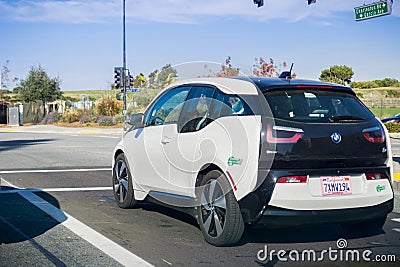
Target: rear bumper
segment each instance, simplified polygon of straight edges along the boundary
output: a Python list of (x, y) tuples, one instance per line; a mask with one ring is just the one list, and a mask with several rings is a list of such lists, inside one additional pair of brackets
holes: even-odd
[(323, 224), (334, 223), (341, 223), (360, 222), (385, 216), (393, 210), (394, 199), (390, 200), (378, 205), (367, 207), (331, 210), (291, 210), (269, 206), (263, 213), (259, 223), (262, 223), (272, 227), (283, 227), (301, 225)]
[[(353, 207), (346, 207), (343, 203), (348, 200), (337, 200), (332, 202), (328, 212), (328, 205), (325, 205), (323, 201), (331, 200), (309, 196), (309, 199), (301, 199), (306, 189), (298, 188), (292, 192), (284, 192), (287, 196), (283, 195), (283, 200), (280, 189), (279, 202), (273, 197), (274, 191), (279, 191), (276, 187), (276, 180), (280, 177), (290, 175), (307, 175), (311, 176), (328, 175), (359, 175), (368, 172), (378, 172), (385, 173), (390, 177), (390, 168), (385, 166), (377, 167), (330, 169), (313, 169), (275, 170), (259, 169), (257, 185), (255, 190), (239, 201), (244, 222), (252, 224), (257, 223), (261, 218), (267, 216), (264, 212), (274, 210), (276, 215), (280, 214), (284, 218), (291, 218), (285, 214), (286, 211), (294, 215), (298, 214), (301, 217), (309, 214), (324, 214), (331, 211), (335, 214), (336, 211), (340, 213), (344, 211), (349, 210), (350, 217), (354, 215), (350, 212), (364, 209), (363, 207), (373, 207), (381, 203), (386, 203), (385, 201), (393, 200), (393, 192), (391, 186), (391, 182), (387, 184), (386, 200), (375, 196), (375, 199), (366, 201), (361, 199), (357, 199), (360, 195), (351, 196), (347, 199), (353, 198), (352, 203)], [(283, 206), (277, 205), (286, 199), (294, 205)], [(307, 211), (312, 208), (316, 211)], [(392, 206), (387, 215), (393, 208), (393, 203)], [(338, 204), (342, 202), (342, 207)], [(376, 189), (371, 187), (372, 191)]]

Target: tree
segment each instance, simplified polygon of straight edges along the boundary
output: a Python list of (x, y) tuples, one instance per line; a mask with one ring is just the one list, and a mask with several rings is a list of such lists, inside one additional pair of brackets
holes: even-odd
[(334, 65), (327, 69), (322, 70), (321, 74), (319, 79), (322, 81), (336, 83), (344, 85), (349, 84), (354, 74), (352, 68), (344, 65)]
[(258, 57), (260, 58), (255, 58), (255, 63), (253, 66), (253, 75), (257, 76), (258, 77), (278, 77), (280, 74), (282, 68), (286, 68), (287, 67), (287, 63), (285, 61), (277, 65), (274, 59), (270, 58), (268, 62), (262, 57)]
[(28, 75), (27, 79), (21, 81), (21, 87), (20, 94), (23, 101), (27, 102), (41, 100), (45, 106), (48, 101), (53, 101), (62, 96), (62, 92), (60, 90), (60, 80), (57, 78), (50, 78), (45, 71), (41, 66), (37, 67), (32, 67)]
[(398, 80), (393, 78), (385, 78), (382, 80), (374, 80), (374, 82), (376, 82), (379, 87), (398, 87), (400, 84)]
[(216, 75), (216, 77), (225, 77), (238, 76), (239, 74), (239, 68), (233, 67), (231, 63), (231, 58), (229, 55), (225, 61), (225, 64), (222, 64), (221, 69)]
[(154, 89), (161, 89), (176, 81), (177, 75), (177, 71), (170, 65), (172, 64), (166, 64), (166, 65), (162, 67), (161, 71), (157, 70), (157, 69), (151, 73), (149, 75), (148, 84), (149, 88)]
[(7, 90), (9, 81), (9, 79), (8, 75), (10, 71), (8, 67), (9, 60), (6, 60), (6, 61), (5, 65), (3, 65), (1, 70), (0, 77), (0, 99), (4, 98), (3, 93), (4, 93), (3, 90)]
[(22, 91), (22, 87), (18, 86), (16, 87), (14, 87), (12, 91), (13, 94), (20, 94), (20, 91)]
[(151, 89), (155, 89), (156, 87), (156, 80), (158, 76), (158, 72), (159, 72), (157, 69), (155, 70), (149, 74), (148, 78), (149, 84), (148, 82), (148, 87)]
[(169, 64), (168, 64), (164, 66), (158, 74), (157, 81), (158, 86), (159, 84), (159, 88), (163, 88), (176, 81), (177, 75), (177, 71)]
[(134, 88), (142, 88), (147, 81), (147, 80), (143, 73), (141, 73), (135, 77), (133, 81)]

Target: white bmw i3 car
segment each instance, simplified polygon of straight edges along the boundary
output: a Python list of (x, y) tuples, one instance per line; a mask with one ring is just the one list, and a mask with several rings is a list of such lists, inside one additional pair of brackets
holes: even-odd
[(284, 227), (293, 225), (337, 223), (349, 230), (375, 231), (382, 228), (388, 215), (393, 209), (393, 197), (392, 182), (393, 172), (390, 140), (386, 129), (360, 101), (350, 87), (316, 81), (278, 78), (201, 78), (175, 83), (166, 88), (152, 101), (143, 114), (135, 114), (130, 117), (130, 127), (116, 147), (112, 158), (114, 195), (119, 208), (133, 208), (141, 201), (150, 201), (186, 212), (195, 217), (207, 242), (217, 246), (233, 245), (241, 239), (245, 225), (261, 223), (266, 225)]

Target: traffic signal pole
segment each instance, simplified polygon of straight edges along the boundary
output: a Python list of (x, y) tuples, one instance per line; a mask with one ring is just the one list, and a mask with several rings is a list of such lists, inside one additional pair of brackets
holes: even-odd
[(121, 76), (122, 74), (123, 92), (123, 116), (124, 120), (123, 127), (123, 131), (125, 132), (127, 128), (126, 115), (126, 108), (127, 110), (126, 103), (126, 47), (125, 28), (125, 0), (123, 0), (123, 64), (122, 71)]

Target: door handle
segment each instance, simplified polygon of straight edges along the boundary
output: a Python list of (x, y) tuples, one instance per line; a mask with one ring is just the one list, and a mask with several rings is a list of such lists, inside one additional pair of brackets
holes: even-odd
[(165, 145), (171, 142), (171, 139), (167, 137), (163, 137), (161, 140), (161, 142), (164, 146)]

